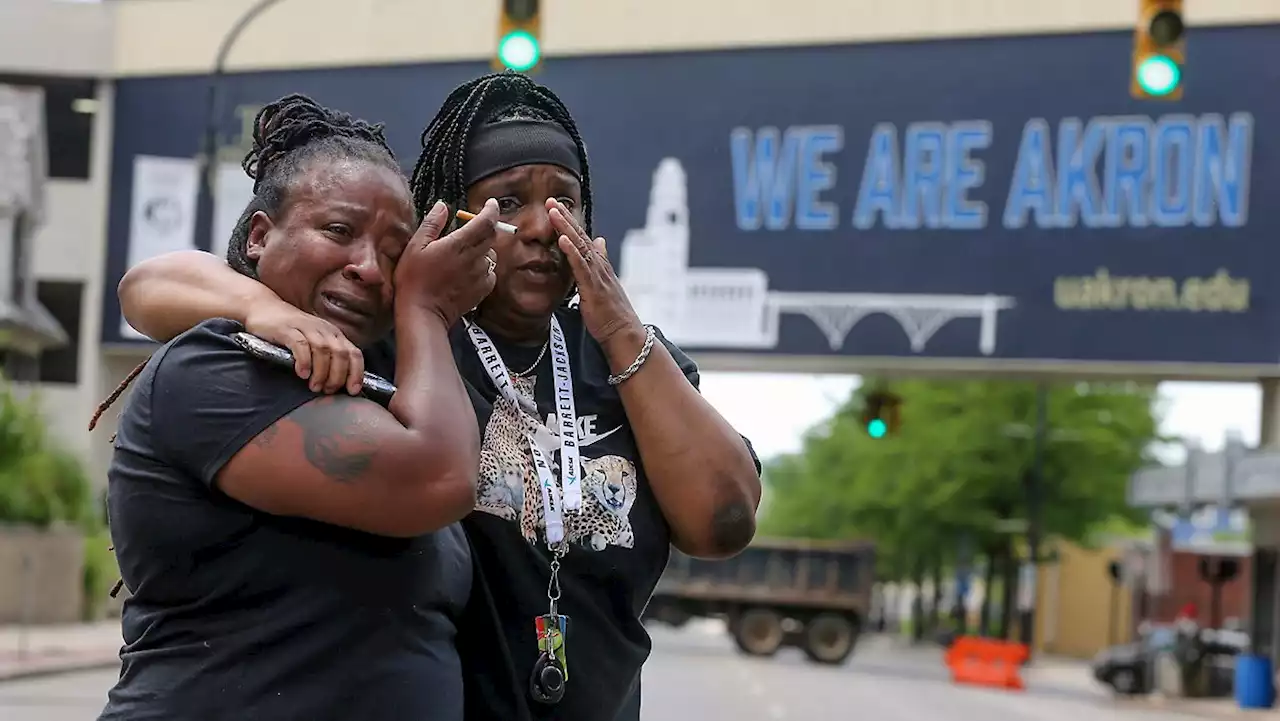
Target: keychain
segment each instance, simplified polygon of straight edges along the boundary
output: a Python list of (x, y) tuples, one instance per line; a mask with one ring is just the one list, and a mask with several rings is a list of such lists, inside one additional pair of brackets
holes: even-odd
[(563, 698), (568, 678), (567, 671), (566, 642), (569, 618), (558, 613), (558, 602), (560, 595), (559, 578), (560, 559), (564, 554), (566, 547), (562, 544), (555, 549), (551, 567), (551, 574), (548, 588), (549, 612), (535, 619), (539, 656), (533, 667), (530, 683), (531, 697), (540, 704), (555, 705)]

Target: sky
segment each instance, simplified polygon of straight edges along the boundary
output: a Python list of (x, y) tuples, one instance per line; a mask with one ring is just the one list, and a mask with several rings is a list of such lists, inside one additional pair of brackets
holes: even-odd
[[(740, 433), (749, 438), (761, 459), (798, 450), (805, 431), (831, 414), (857, 384), (857, 376), (736, 373), (703, 373), (701, 384), (703, 395)], [(1238, 431), (1248, 445), (1258, 443), (1261, 394), (1258, 384), (1173, 382), (1160, 385), (1161, 434), (1197, 440), (1206, 450), (1221, 449), (1227, 432)], [(1167, 461), (1179, 461), (1180, 451), (1172, 450), (1161, 454)]]

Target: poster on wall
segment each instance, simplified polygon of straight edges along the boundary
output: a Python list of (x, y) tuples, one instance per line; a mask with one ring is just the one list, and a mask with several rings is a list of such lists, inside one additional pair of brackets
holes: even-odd
[[(128, 240), (127, 267), (132, 267), (146, 260), (168, 252), (194, 248), (194, 237), (198, 179), (198, 168), (194, 159), (139, 155), (134, 157), (133, 168), (132, 199)], [(146, 337), (134, 329), (121, 317), (120, 332), (127, 339), (142, 340)]]

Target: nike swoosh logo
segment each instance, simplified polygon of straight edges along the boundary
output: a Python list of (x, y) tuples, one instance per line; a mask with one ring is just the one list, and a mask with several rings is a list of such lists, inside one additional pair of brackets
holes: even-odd
[(606, 438), (620, 430), (621, 430), (621, 425), (604, 433), (600, 434), (593, 433), (579, 439), (578, 447), (583, 447), (591, 445)]

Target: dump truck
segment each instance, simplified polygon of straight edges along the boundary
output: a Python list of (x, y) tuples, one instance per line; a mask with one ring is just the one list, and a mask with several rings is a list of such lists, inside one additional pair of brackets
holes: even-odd
[(798, 646), (810, 660), (823, 664), (842, 664), (852, 653), (870, 608), (875, 566), (875, 545), (865, 542), (835, 542), (796, 540), (758, 540), (732, 559), (713, 561), (695, 559), (672, 549), (671, 558), (645, 612), (645, 619), (680, 627), (695, 618), (719, 618), (725, 620), (729, 633), (742, 652), (754, 656), (771, 656), (784, 646)]

